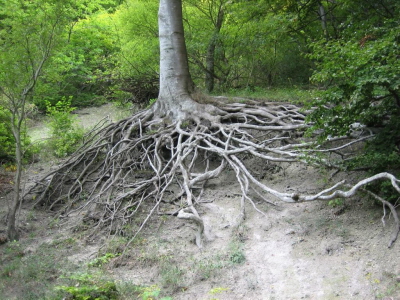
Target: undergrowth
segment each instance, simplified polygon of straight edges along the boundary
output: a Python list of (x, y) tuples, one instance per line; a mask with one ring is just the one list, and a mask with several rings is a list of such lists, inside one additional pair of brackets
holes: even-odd
[(58, 279), (61, 275), (62, 270), (67, 270), (70, 266), (66, 259), (54, 248), (49, 244), (45, 243), (41, 245), (32, 254), (27, 248), (27, 244), (20, 242), (11, 242), (0, 247), (0, 261), (2, 266), (0, 274), (0, 299), (22, 299), (26, 300), (43, 299), (49, 299), (53, 293), (52, 290)]
[(68, 98), (69, 99), (64, 98), (56, 103), (54, 106), (47, 102), (46, 107), (50, 120), (48, 123), (51, 133), (51, 137), (49, 141), (49, 145), (57, 157), (65, 157), (71, 154), (76, 150), (84, 135), (84, 130), (81, 128), (76, 126), (76, 118), (70, 113), (76, 109), (71, 106), (72, 97)]
[(270, 88), (250, 87), (242, 89), (232, 89), (222, 92), (223, 93), (217, 92), (216, 95), (223, 94), (229, 97), (241, 97), (245, 98), (263, 100), (281, 102), (286, 102), (296, 104), (302, 104), (310, 102), (313, 98), (318, 97), (318, 91), (316, 90), (302, 88), (294, 86), (290, 88), (287, 87), (283, 88)]

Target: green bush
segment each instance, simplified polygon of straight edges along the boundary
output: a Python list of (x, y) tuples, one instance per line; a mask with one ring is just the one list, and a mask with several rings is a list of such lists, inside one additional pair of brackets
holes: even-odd
[[(172, 298), (170, 297), (162, 297), (160, 296), (161, 292), (161, 290), (157, 285), (154, 285), (150, 286), (133, 286), (133, 294), (137, 295), (137, 298), (134, 299), (149, 300), (172, 300)], [(130, 295), (132, 298), (132, 293)]]
[(323, 138), (330, 136), (342, 136), (350, 133), (352, 124), (359, 123), (373, 129), (377, 136), (368, 142), (364, 152), (354, 160), (348, 160), (346, 166), (353, 169), (360, 168), (369, 169), (373, 172), (377, 172), (398, 170), (400, 166), (400, 78), (398, 72), (400, 68), (400, 45), (400, 21), (387, 21), (382, 28), (374, 28), (371, 33), (359, 39), (345, 37), (339, 40), (321, 41), (313, 44), (313, 58), (317, 60), (319, 69), (313, 76), (313, 80), (327, 85), (327, 89), (320, 98), (315, 100), (310, 106), (317, 107), (309, 117), (309, 121), (315, 125), (310, 130), (323, 129)]
[[(313, 110), (308, 119), (313, 125), (309, 132), (322, 129), (321, 141), (325, 140), (329, 136), (341, 136), (350, 135), (352, 128), (352, 124), (357, 123), (368, 128), (375, 133), (375, 137), (367, 141), (363, 150), (356, 156), (343, 162), (343, 167), (350, 170), (366, 170), (371, 173), (390, 172), (396, 175), (400, 175), (400, 79), (399, 75), (400, 65), (400, 22), (396, 19), (389, 19), (381, 21), (379, 26), (372, 26), (359, 32), (369, 32), (356, 35), (352, 34), (355, 29), (348, 33), (345, 31), (343, 37), (337, 40), (321, 41), (312, 44), (314, 53), (309, 57), (315, 59), (318, 69), (312, 77), (314, 81), (325, 86), (325, 90), (320, 97), (311, 103)], [(370, 186), (370, 190), (374, 191), (387, 199), (395, 199), (393, 191), (382, 183), (376, 183)]]
[(11, 128), (9, 125), (10, 121), (10, 114), (4, 107), (0, 106), (0, 161), (7, 161), (11, 160), (14, 156), (15, 150), (15, 141), (12, 133)]
[[(33, 101), (41, 111), (45, 111), (47, 105), (46, 100), (54, 106), (61, 97), (73, 96), (72, 105), (78, 107), (97, 106), (105, 103), (108, 96), (115, 83), (111, 77), (116, 64), (116, 60), (115, 56), (119, 49), (116, 40), (116, 34), (110, 34), (115, 26), (112, 22), (110, 16), (99, 7), (97, 12), (75, 22), (73, 28), (58, 46), (58, 48), (49, 60), (46, 66), (46, 70), (43, 74), (43, 80), (39, 80), (33, 96)], [(85, 4), (88, 13), (91, 9), (88, 4)], [(95, 5), (96, 1), (90, 1)]]
[(115, 282), (102, 279), (90, 274), (84, 273), (80, 274), (74, 274), (67, 278), (71, 281), (69, 285), (57, 286), (56, 290), (66, 293), (68, 297), (63, 299), (90, 300), (109, 300), (118, 299), (118, 293), (117, 288)]
[(115, 254), (107, 252), (104, 255), (97, 258), (89, 262), (88, 265), (90, 267), (101, 267), (106, 264), (108, 263), (114, 258), (118, 257), (121, 254), (119, 253)]
[[(10, 112), (7, 109), (0, 105), (0, 164), (5, 163), (13, 163), (15, 156), (15, 141), (10, 124), (11, 120)], [(28, 135), (25, 127), (23, 126), (21, 133), (23, 151), (24, 159), (24, 163), (28, 162), (32, 160), (32, 155), (38, 152), (38, 149), (32, 145)]]
[(231, 242), (229, 246), (229, 260), (232, 264), (237, 265), (243, 264), (244, 263), (246, 259), (245, 254), (243, 248), (243, 244), (239, 241), (235, 240)]
[(76, 108), (71, 107), (71, 103), (72, 97), (67, 98), (69, 99), (63, 98), (53, 106), (48, 102), (46, 103), (47, 109), (50, 119), (48, 124), (50, 128), (51, 132), (51, 137), (49, 143), (54, 152), (57, 157), (64, 157), (74, 152), (79, 144), (82, 140), (84, 135), (83, 129), (75, 126), (75, 119), (71, 112)]

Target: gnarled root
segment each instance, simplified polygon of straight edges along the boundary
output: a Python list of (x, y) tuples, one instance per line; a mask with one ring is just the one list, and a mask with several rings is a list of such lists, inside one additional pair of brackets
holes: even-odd
[[(269, 103), (264, 104), (252, 103), (228, 104), (220, 103), (213, 112), (195, 113), (197, 117), (191, 117), (189, 113), (186, 119), (173, 121), (157, 117), (152, 110), (146, 110), (102, 129), (56, 170), (44, 176), (30, 192), (37, 194), (35, 205), (45, 205), (52, 209), (61, 209), (64, 215), (85, 209), (89, 210), (89, 214), (95, 222), (92, 234), (99, 228), (108, 227), (111, 234), (123, 234), (127, 223), (135, 223), (138, 229), (131, 235), (135, 237), (154, 213), (163, 213), (162, 208), (168, 206), (171, 215), (192, 221), (197, 225), (196, 242), (200, 248), (205, 224), (195, 208), (202, 200), (203, 191), (208, 180), (218, 177), (224, 169), (229, 168), (234, 171), (241, 190), (241, 209), (238, 224), (245, 218), (244, 204), (247, 200), (258, 210), (248, 193), (251, 189), (267, 201), (261, 194), (268, 193), (283, 201), (290, 202), (297, 202), (332, 199), (336, 197), (350, 197), (367, 184), (375, 180), (388, 179), (400, 194), (399, 180), (389, 173), (379, 174), (361, 181), (345, 191), (339, 189), (345, 182), (339, 183), (314, 195), (303, 195), (296, 193), (283, 193), (272, 189), (256, 178), (246, 164), (246, 159), (250, 156), (258, 157), (267, 162), (296, 162), (301, 161), (335, 167), (334, 159), (321, 158), (320, 153), (335, 153), (336, 157), (348, 157), (347, 148), (372, 136), (360, 136), (357, 140), (346, 138), (332, 139), (334, 146), (317, 146), (313, 140), (305, 138), (303, 134), (306, 128), (305, 115), (298, 107), (289, 104)], [(391, 208), (391, 213), (396, 216), (397, 233), (390, 243), (390, 247), (396, 238), (399, 229), (398, 218), (395, 209), (383, 200), (382, 203)], [(147, 217), (141, 221), (139, 212), (146, 207), (148, 212)]]

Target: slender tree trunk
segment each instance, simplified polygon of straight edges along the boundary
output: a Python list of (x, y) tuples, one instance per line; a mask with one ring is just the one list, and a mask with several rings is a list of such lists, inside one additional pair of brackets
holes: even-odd
[(218, 36), (221, 29), (224, 17), (224, 11), (222, 7), (220, 7), (218, 13), (217, 19), (215, 23), (215, 27), (213, 35), (210, 41), (207, 49), (206, 60), (206, 74), (205, 83), (207, 91), (211, 92), (214, 88), (215, 68), (215, 50), (217, 46)]
[(321, 22), (321, 26), (323, 30), (325, 37), (328, 37), (327, 26), (326, 14), (325, 9), (322, 3), (320, 1), (318, 4), (318, 12)]
[(24, 94), (20, 100), (16, 100), (14, 107), (12, 111), (11, 125), (16, 147), (15, 154), (16, 160), (15, 162), (17, 167), (16, 172), (14, 179), (14, 193), (12, 203), (9, 209), (7, 219), (7, 232), (8, 240), (11, 241), (18, 240), (19, 236), (17, 228), (17, 224), (16, 215), (21, 202), (21, 192), (20, 194), (22, 172), (23, 164), (23, 153), (21, 135), (22, 125), (25, 118), (25, 106), (26, 98)]
[(7, 225), (7, 232), (8, 240), (11, 241), (18, 240), (19, 238), (17, 227), (16, 215), (20, 204), (21, 199), (20, 194), (21, 179), (22, 173), (22, 161), (21, 140), (19, 135), (18, 140), (16, 143), (20, 145), (16, 147), (16, 162), (17, 168), (14, 180), (14, 191), (13, 200), (10, 208), (8, 212)]

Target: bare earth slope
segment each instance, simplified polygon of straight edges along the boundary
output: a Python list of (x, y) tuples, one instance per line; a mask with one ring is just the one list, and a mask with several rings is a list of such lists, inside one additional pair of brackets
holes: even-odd
[[(227, 173), (221, 179), (210, 186), (204, 198), (213, 202), (203, 204), (203, 213), (207, 228), (208, 242), (202, 252), (193, 244), (193, 230), (187, 222), (178, 227), (176, 219), (169, 219), (158, 233), (158, 241), (162, 240), (162, 245), (158, 251), (175, 255), (175, 261), (182, 269), (189, 270), (182, 282), (182, 290), (175, 295), (173, 299), (212, 299), (210, 291), (220, 288), (224, 290), (214, 296), (218, 299), (370, 299), (400, 299), (399, 285), (400, 273), (399, 243), (388, 249), (386, 245), (392, 229), (390, 220), (383, 229), (381, 221), (382, 210), (360, 198), (349, 201), (345, 204), (333, 208), (326, 203), (288, 204), (278, 203), (279, 207), (259, 203), (261, 208), (266, 212), (265, 216), (255, 211), (250, 205), (247, 209), (248, 214), (244, 226), (233, 235), (231, 227), (239, 208), (239, 188), (231, 185), (232, 174)], [(265, 168), (265, 172), (274, 188), (292, 189), (311, 192), (323, 185), (323, 175), (316, 170), (300, 165), (286, 168), (274, 174), (269, 173), (270, 168)], [(219, 268), (217, 264), (221, 258), (215, 255), (228, 249), (232, 239), (238, 237), (243, 245), (244, 262)], [(160, 280), (160, 271), (151, 272), (146, 267), (134, 268), (129, 272), (124, 268), (115, 270), (119, 276), (151, 284)], [(193, 271), (193, 265), (187, 267), (188, 262), (187, 257), (197, 257), (195, 268), (207, 261), (205, 257), (211, 258), (215, 266), (214, 273), (208, 278), (201, 278), (201, 270)], [(259, 167), (262, 174), (262, 168), (255, 163), (255, 168)]]
[[(391, 249), (387, 248), (393, 224), (390, 216), (385, 217), (385, 227), (381, 220), (384, 210), (362, 195), (342, 203), (330, 203), (318, 202), (294, 204), (282, 203), (267, 195), (268, 201), (275, 202), (276, 206), (266, 203), (254, 196), (256, 205), (264, 214), (257, 211), (248, 203), (246, 221), (237, 230), (233, 226), (239, 213), (240, 189), (231, 171), (227, 171), (219, 178), (209, 182), (199, 209), (205, 221), (207, 241), (201, 251), (194, 243), (195, 225), (172, 216), (153, 217), (147, 229), (131, 245), (125, 257), (114, 259), (107, 267), (107, 272), (118, 281), (149, 286), (158, 285), (164, 294), (177, 300), (184, 299), (260, 299), (400, 299), (400, 241), (396, 242)], [(329, 184), (330, 173), (300, 164), (282, 165), (261, 164), (256, 159), (247, 161), (263, 182), (280, 191), (294, 191), (314, 193)], [(79, 244), (69, 256), (69, 260), (82, 265), (93, 259), (98, 251), (119, 251), (123, 249), (117, 238), (105, 245), (105, 237), (88, 240), (76, 230), (76, 215), (62, 220), (63, 225), (45, 232), (39, 222), (52, 222), (51, 218), (38, 220), (38, 224), (24, 227), (23, 239), (33, 235), (31, 251), (36, 251), (38, 244), (60, 238), (79, 237)], [(39, 176), (38, 167), (28, 170), (27, 182), (31, 182)], [(350, 179), (353, 174), (338, 174), (332, 180), (336, 182), (345, 177)], [(25, 225), (28, 213), (23, 211), (21, 218)], [(1, 205), (0, 215), (4, 217), (6, 205)], [(94, 118), (93, 111), (85, 110), (90, 118)], [(125, 299), (136, 299), (136, 296), (125, 295)], [(129, 232), (123, 241), (129, 240)]]

